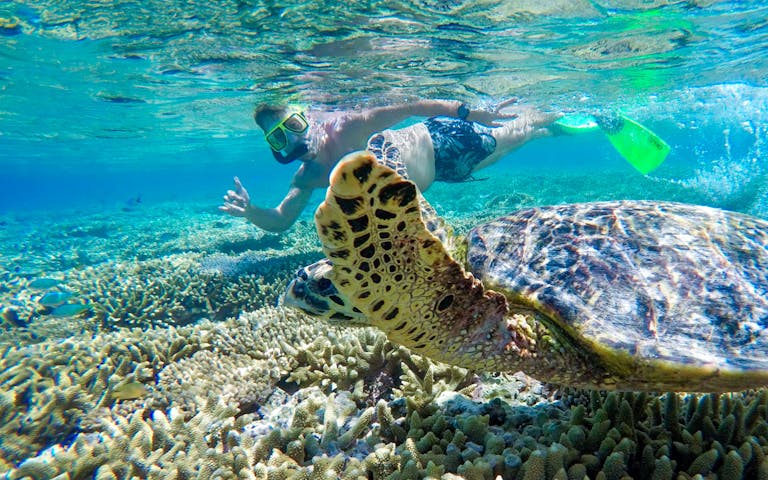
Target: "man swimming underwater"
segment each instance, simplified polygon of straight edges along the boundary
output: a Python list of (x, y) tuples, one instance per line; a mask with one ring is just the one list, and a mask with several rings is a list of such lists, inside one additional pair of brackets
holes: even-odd
[[(390, 146), (395, 146), (407, 171), (407, 175), (424, 192), (435, 181), (460, 182), (471, 178), (473, 173), (497, 161), (506, 154), (533, 138), (549, 134), (547, 127), (560, 116), (528, 109), (510, 113), (502, 113), (503, 108), (517, 102), (515, 98), (499, 103), (493, 110), (470, 110), (465, 104), (453, 101), (429, 100), (364, 110), (359, 112), (307, 112), (294, 108), (262, 104), (255, 109), (254, 119), (262, 130), (276, 160), (283, 165), (299, 160), (301, 165), (293, 177), (288, 194), (276, 208), (262, 208), (251, 204), (249, 194), (238, 178), (234, 177), (235, 189), (227, 192), (220, 210), (234, 216), (243, 217), (264, 230), (279, 232), (289, 228), (307, 205), (314, 189), (327, 187), (331, 170), (344, 155), (364, 148), (368, 138), (367, 148), (379, 156)], [(384, 130), (389, 127), (414, 116), (430, 117), (424, 121), (398, 130)]]

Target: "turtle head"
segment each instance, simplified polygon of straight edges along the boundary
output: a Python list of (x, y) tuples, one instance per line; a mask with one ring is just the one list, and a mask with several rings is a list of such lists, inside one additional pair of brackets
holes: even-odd
[(330, 323), (348, 326), (365, 326), (369, 325), (366, 319), (359, 310), (352, 305), (348, 298), (339, 292), (330, 277), (332, 272), (332, 265), (329, 260), (324, 259), (298, 270), (295, 277), (288, 286), (282, 300), (282, 305), (300, 309), (311, 316), (323, 319)]

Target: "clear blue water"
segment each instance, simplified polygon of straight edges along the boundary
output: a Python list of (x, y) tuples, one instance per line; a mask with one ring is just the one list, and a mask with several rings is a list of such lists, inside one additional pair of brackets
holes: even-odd
[[(236, 173), (260, 193), (264, 206), (279, 202), (294, 168), (275, 165), (251, 119), (252, 106), (271, 100), (299, 102), (322, 108), (357, 108), (422, 98), (458, 99), (473, 105), (490, 104), (513, 95), (537, 107), (591, 112), (622, 110), (646, 124), (672, 144), (674, 153), (656, 175), (681, 182), (717, 165), (728, 171), (728, 162), (742, 162), (749, 153), (763, 155), (756, 145), (764, 136), (767, 12), (760, 2), (513, 2), (464, 2), (456, 0), (415, 2), (311, 2), (284, 4), (269, 2), (171, 2), (82, 4), (76, 1), (3, 2), (0, 16), (17, 26), (4, 28), (0, 37), (0, 160), (3, 166), (0, 212), (107, 205), (140, 195), (146, 202), (193, 199), (217, 201)], [(622, 166), (603, 138), (595, 136), (585, 139), (566, 139), (516, 153), (499, 168), (533, 168), (543, 173), (582, 166), (587, 172)], [(730, 153), (726, 152), (723, 130), (730, 130)], [(754, 168), (765, 162), (761, 155)]]

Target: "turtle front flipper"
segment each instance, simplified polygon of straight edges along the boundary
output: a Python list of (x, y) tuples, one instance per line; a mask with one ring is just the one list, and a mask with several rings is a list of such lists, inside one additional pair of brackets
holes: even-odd
[(508, 306), (503, 294), (488, 290), (449, 255), (440, 241), (428, 231), (421, 217), (417, 187), (389, 168), (377, 163), (370, 153), (361, 152), (348, 155), (333, 171), (325, 201), (317, 210), (315, 220), (324, 251), (334, 266), (330, 278), (339, 290), (375, 326), (384, 331), (391, 340), (438, 360), (475, 369), (496, 370), (509, 369), (508, 356), (526, 356), (530, 349), (530, 341), (515, 325), (507, 320)]

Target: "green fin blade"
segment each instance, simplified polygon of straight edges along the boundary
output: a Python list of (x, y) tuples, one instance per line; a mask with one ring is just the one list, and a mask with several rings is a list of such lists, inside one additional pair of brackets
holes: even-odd
[(637, 170), (644, 175), (650, 173), (662, 164), (672, 149), (664, 140), (644, 126), (620, 113), (616, 119), (610, 122), (610, 126), (603, 123), (602, 119), (598, 118), (598, 122), (614, 148)]
[(671, 150), (670, 146), (656, 134), (637, 122), (623, 115), (597, 116), (582, 114), (568, 114), (557, 120), (553, 125), (559, 133), (570, 135), (576, 135), (600, 130), (606, 135), (613, 146), (621, 156), (637, 170), (644, 175), (650, 173), (662, 164)]

